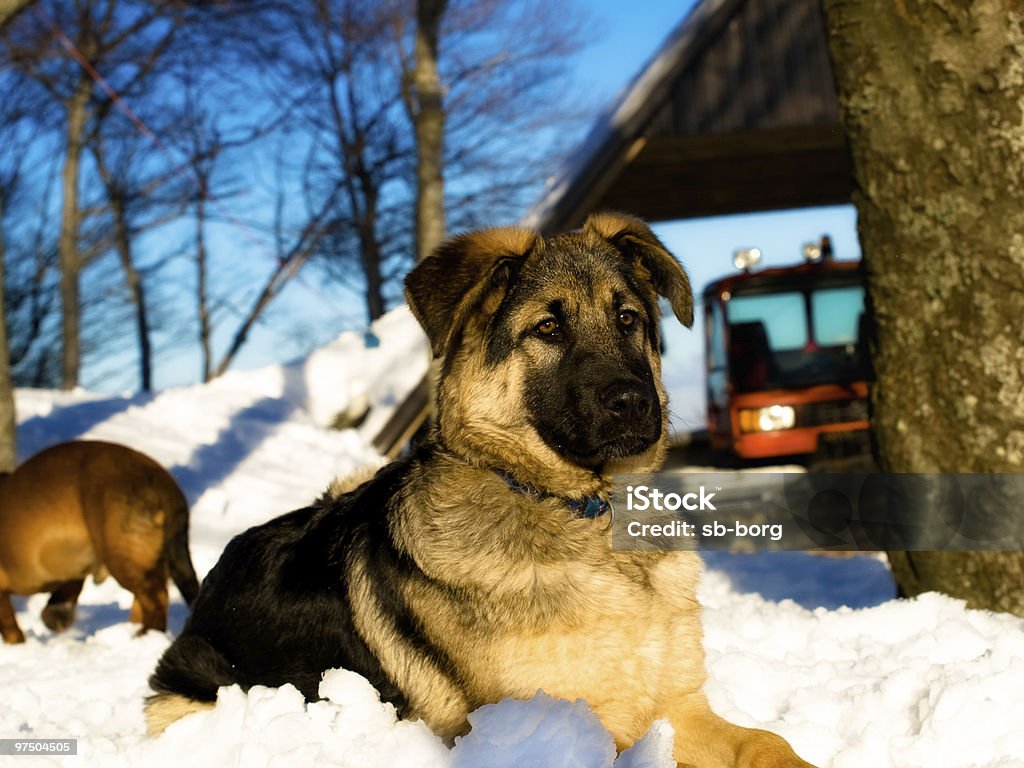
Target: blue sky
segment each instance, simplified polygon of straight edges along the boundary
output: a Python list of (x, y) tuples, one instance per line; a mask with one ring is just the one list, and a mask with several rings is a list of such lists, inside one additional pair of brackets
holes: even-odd
[(581, 89), (596, 95), (602, 101), (610, 100), (637, 74), (654, 54), (671, 31), (689, 12), (696, 3), (692, 0), (645, 0), (631, 3), (620, 0), (593, 0), (581, 4), (593, 17), (595, 32), (594, 41), (580, 54), (577, 69), (577, 80)]
[[(660, 223), (654, 229), (686, 266), (697, 293), (705, 283), (730, 271), (732, 251), (740, 247), (757, 246), (763, 250), (765, 264), (786, 264), (800, 260), (800, 245), (827, 232), (832, 236), (838, 258), (855, 258), (859, 255), (853, 206), (833, 207)], [(579, 5), (590, 13), (594, 31), (593, 42), (579, 54), (573, 78), (579, 91), (593, 96), (599, 108), (605, 108), (640, 71), (694, 4), (693, 0), (646, 0), (641, 3), (626, 3), (619, 0), (592, 0)], [(294, 282), (271, 308), (265, 322), (258, 325), (233, 367), (252, 368), (293, 358), (314, 345), (324, 343), (338, 333), (346, 316), (351, 328), (353, 307), (362, 308), (306, 276)], [(666, 328), (669, 343), (665, 377), (671, 381), (691, 381), (696, 387), (702, 335), (699, 324), (689, 333), (675, 326)], [(169, 350), (159, 357), (156, 385), (161, 388), (194, 382), (198, 366), (196, 350), (180, 348)], [(117, 377), (99, 382), (87, 376), (87, 386), (109, 390), (125, 386)], [(292, 320), (301, 316), (303, 330), (297, 334), (294, 322), (274, 322), (281, 319)]]

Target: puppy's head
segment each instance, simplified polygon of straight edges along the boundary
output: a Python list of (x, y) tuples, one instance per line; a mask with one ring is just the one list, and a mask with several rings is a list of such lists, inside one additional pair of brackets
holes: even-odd
[(510, 472), (521, 481), (563, 496), (594, 492), (616, 471), (653, 469), (663, 458), (667, 423), (666, 397), (660, 377), (658, 295), (668, 298), (678, 319), (689, 327), (693, 320), (692, 292), (685, 272), (643, 221), (629, 216), (607, 213), (590, 216), (580, 230), (546, 239), (520, 227), (485, 230), (450, 238), (409, 274), (405, 284), (409, 306), (425, 330), (440, 366), (437, 419), (442, 439), (448, 448), (472, 461)]

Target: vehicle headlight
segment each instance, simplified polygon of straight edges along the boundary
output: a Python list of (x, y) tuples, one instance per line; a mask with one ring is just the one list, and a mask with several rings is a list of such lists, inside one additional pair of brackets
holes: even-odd
[(765, 432), (792, 429), (795, 425), (795, 410), (792, 406), (778, 405), (772, 405), (767, 407), (755, 409), (744, 409), (739, 412), (740, 429), (744, 432)]

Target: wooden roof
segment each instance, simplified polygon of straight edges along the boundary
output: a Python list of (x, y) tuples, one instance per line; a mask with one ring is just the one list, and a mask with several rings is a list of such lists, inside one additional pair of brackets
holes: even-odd
[(819, 0), (701, 0), (616, 102), (598, 120), (585, 141), (525, 220), (545, 233), (577, 226), (590, 211), (605, 209), (625, 210), (653, 221), (849, 202), (852, 187), (851, 165), (839, 114)]

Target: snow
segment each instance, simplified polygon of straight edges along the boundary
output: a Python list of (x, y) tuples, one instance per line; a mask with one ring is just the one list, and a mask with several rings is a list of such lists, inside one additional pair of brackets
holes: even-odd
[[(831, 558), (798, 553), (709, 554), (700, 592), (704, 603), (709, 700), (716, 711), (739, 724), (767, 728), (785, 736), (800, 754), (822, 768), (1023, 767), (1024, 748), (1024, 620), (965, 608), (961, 602), (932, 593), (911, 601), (896, 600), (884, 562), (876, 557)], [(148, 690), (146, 680), (172, 636), (150, 633), (138, 638), (127, 620), (132, 597), (110, 579), (85, 586), (76, 624), (63, 635), (50, 634), (39, 619), (46, 595), (14, 600), (27, 643), (0, 647), (0, 738), (78, 738), (78, 757), (35, 757), (24, 765), (55, 766), (199, 766), (410, 766), (418, 768), (481, 768), (485, 766), (660, 768), (671, 765), (672, 727), (660, 721), (634, 749), (617, 757), (610, 737), (583, 702), (557, 701), (539, 692), (531, 700), (492, 703), (471, 714), (472, 731), (449, 750), (420, 722), (401, 722), (362, 677), (344, 670), (328, 672), (321, 686), (322, 701), (307, 705), (294, 688), (223, 689), (216, 708), (181, 720), (156, 740), (145, 737), (141, 703)], [(209, 570), (231, 535), (308, 502), (335, 476), (380, 459), (368, 445), (369, 423), (400, 401), (427, 369), (425, 345), (408, 312), (400, 309), (377, 322), (369, 334), (347, 334), (303, 361), (225, 376), (208, 385), (172, 390), (148, 397), (115, 397), (25, 390), (18, 393), (20, 452), (24, 458), (53, 443), (78, 437), (109, 439), (135, 446), (169, 466), (192, 502), (191, 548), (200, 575)], [(358, 430), (330, 431), (323, 427), (360, 397), (378, 409)], [(170, 620), (171, 634), (180, 630), (187, 611), (174, 591)]]
[(216, 708), (176, 722), (158, 739), (141, 743), (124, 765), (180, 765), (182, 754), (195, 754), (195, 744), (210, 745), (201, 755), (201, 764), (253, 766), (273, 765), (334, 766), (341, 768), (386, 768), (397, 765), (413, 765), (436, 768), (449, 765), (450, 755), (438, 737), (420, 722), (399, 722), (391, 705), (381, 703), (376, 691), (361, 675), (339, 669), (326, 674), (319, 691), (324, 700), (307, 705), (301, 693), (290, 684), (277, 689), (256, 686), (244, 694), (237, 686), (221, 690)]
[[(1019, 693), (1024, 682), (1024, 623), (1018, 618), (965, 609), (962, 602), (931, 593), (912, 601), (890, 601), (869, 609), (805, 610), (789, 600), (776, 604), (754, 595), (737, 595), (720, 573), (711, 572), (705, 580), (701, 596), (708, 608), (705, 626), (711, 679), (707, 693), (715, 710), (742, 725), (769, 726), (790, 740), (807, 759), (835, 768), (935, 766), (1015, 766), (1024, 758), (1024, 706)], [(744, 617), (737, 632), (736, 612)]]

